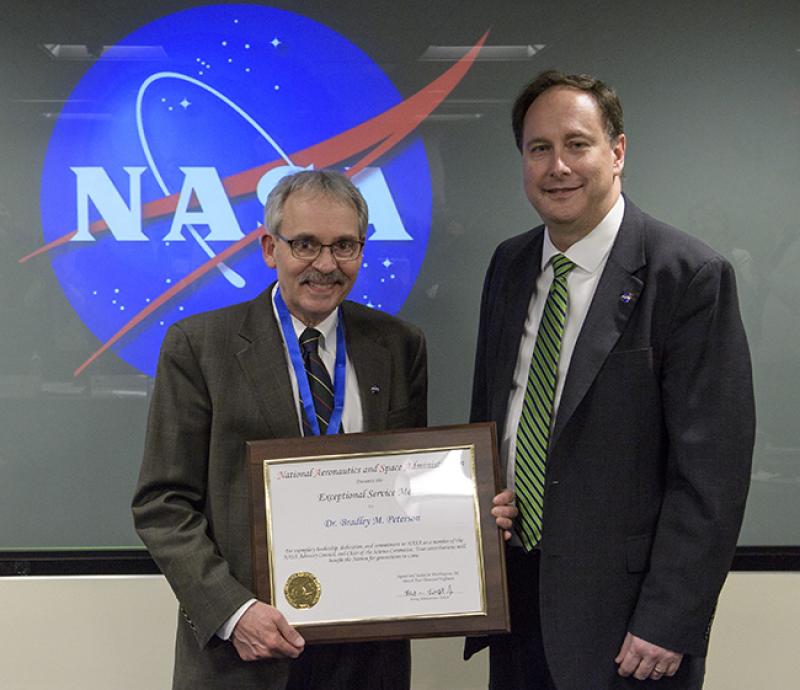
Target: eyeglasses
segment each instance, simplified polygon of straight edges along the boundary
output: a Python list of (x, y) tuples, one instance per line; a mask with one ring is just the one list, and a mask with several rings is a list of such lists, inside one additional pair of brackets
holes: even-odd
[(365, 242), (361, 240), (347, 239), (342, 239), (330, 244), (324, 244), (312, 237), (304, 237), (293, 239), (288, 239), (276, 232), (274, 236), (288, 244), (293, 257), (305, 261), (312, 261), (318, 258), (325, 247), (329, 248), (334, 259), (338, 261), (346, 262), (358, 259), (361, 254)]

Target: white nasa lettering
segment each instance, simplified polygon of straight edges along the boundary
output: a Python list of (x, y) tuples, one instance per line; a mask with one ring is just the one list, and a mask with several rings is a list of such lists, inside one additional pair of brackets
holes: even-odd
[(142, 232), (141, 221), (141, 176), (147, 167), (123, 167), (129, 178), (129, 191), (130, 207), (126, 204), (103, 167), (70, 167), (71, 171), (76, 174), (78, 229), (70, 241), (96, 241), (89, 230), (89, 200), (93, 202), (101, 216), (105, 219), (114, 238), (120, 241), (148, 241), (147, 236)]
[(280, 166), (271, 169), (262, 176), (257, 184), (256, 191), (257, 197), (262, 205), (266, 205), (267, 198), (276, 185), (286, 176), (292, 174), (305, 170), (314, 170), (313, 164), (306, 168), (292, 165)]
[[(142, 232), (141, 203), (141, 176), (147, 167), (123, 167), (129, 178), (129, 206), (102, 167), (71, 167), (76, 176), (78, 229), (70, 241), (96, 241), (89, 229), (89, 201), (93, 202), (101, 217), (106, 221), (109, 231), (116, 241), (146, 241), (150, 239)], [(203, 241), (239, 241), (244, 235), (234, 213), (217, 170), (213, 167), (181, 167), (184, 177), (181, 190), (169, 231), (161, 241), (186, 241), (182, 231), (187, 226), (197, 241), (203, 242), (192, 226), (207, 225), (210, 231)], [(370, 210), (370, 224), (375, 229), (369, 241), (414, 241), (406, 230), (381, 168), (369, 166), (354, 176), (353, 181), (364, 196)], [(305, 169), (295, 166), (280, 166), (265, 173), (259, 181), (256, 190), (258, 199), (264, 204), (270, 192), (284, 176)], [(198, 209), (189, 209), (193, 197), (197, 199)]]
[[(377, 167), (368, 167), (354, 175), (352, 180), (367, 202), (369, 210), (370, 223), (376, 231), (369, 237), (370, 241), (392, 240), (397, 241), (414, 241), (406, 231), (388, 185), (381, 169)], [(304, 170), (311, 170), (315, 167), (312, 165), (307, 168), (295, 166), (279, 166), (268, 171), (259, 181), (257, 187), (257, 195), (262, 204), (266, 204), (268, 195), (283, 177)]]
[[(208, 241), (237, 241), (244, 237), (224, 189), (217, 170), (212, 167), (181, 167), (180, 169), (185, 175), (176, 211), (168, 234), (164, 237), (162, 241), (185, 241), (182, 230), (185, 225), (208, 225), (211, 231), (204, 239)], [(201, 210), (190, 210), (189, 205), (194, 194)]]
[(377, 167), (369, 167), (354, 175), (352, 180), (366, 200), (369, 208), (370, 223), (376, 231), (369, 237), (370, 241), (392, 240), (397, 241), (409, 241), (414, 240), (406, 231), (388, 185), (381, 169)]

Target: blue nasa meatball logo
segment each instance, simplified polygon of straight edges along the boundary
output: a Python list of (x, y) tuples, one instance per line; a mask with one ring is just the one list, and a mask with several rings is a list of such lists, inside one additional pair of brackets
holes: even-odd
[(401, 308), (421, 267), (430, 228), (431, 206), (430, 176), (423, 144), (418, 138), (381, 133), (381, 116), (399, 108), (402, 98), (382, 71), (361, 50), (327, 27), (293, 13), (249, 4), (199, 7), (167, 16), (138, 30), (105, 51), (74, 89), (54, 128), (42, 172), (41, 207), (44, 242), (60, 285), (75, 311), (101, 344), (76, 371), (76, 376), (109, 348), (140, 372), (154, 376), (159, 347), (169, 324), (188, 315), (254, 298), (275, 276), (262, 261), (258, 244), (266, 196), (283, 175), (300, 169), (334, 167), (348, 172), (369, 203), (371, 221), (361, 272), (349, 298), (394, 314)]

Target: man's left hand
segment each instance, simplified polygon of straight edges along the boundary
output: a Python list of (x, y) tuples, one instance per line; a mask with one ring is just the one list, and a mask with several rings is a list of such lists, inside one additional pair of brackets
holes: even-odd
[(657, 680), (664, 676), (673, 676), (680, 666), (683, 657), (682, 653), (672, 651), (646, 641), (628, 632), (615, 661), (619, 665), (618, 672), (620, 676), (627, 677), (633, 675), (636, 679), (643, 680), (648, 678)]

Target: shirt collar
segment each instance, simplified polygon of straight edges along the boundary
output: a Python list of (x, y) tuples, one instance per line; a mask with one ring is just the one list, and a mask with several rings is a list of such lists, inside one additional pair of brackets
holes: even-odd
[[(339, 310), (337, 306), (322, 322), (313, 327), (322, 334), (319, 343), (319, 349), (333, 352), (336, 348), (336, 338), (335, 334), (338, 323), (338, 316)], [(305, 324), (290, 313), (292, 324), (296, 335), (298, 339), (307, 327)], [(273, 309), (278, 319), (277, 310), (275, 304), (275, 295), (278, 287), (277, 282), (272, 292)]]
[(549, 230), (545, 231), (541, 267), (542, 271), (546, 268), (552, 257), (556, 254), (562, 253), (581, 269), (589, 273), (594, 273), (603, 264), (615, 240), (623, 218), (625, 206), (624, 198), (621, 193), (612, 208), (599, 224), (583, 238), (568, 248), (566, 252), (562, 252), (551, 242)]

